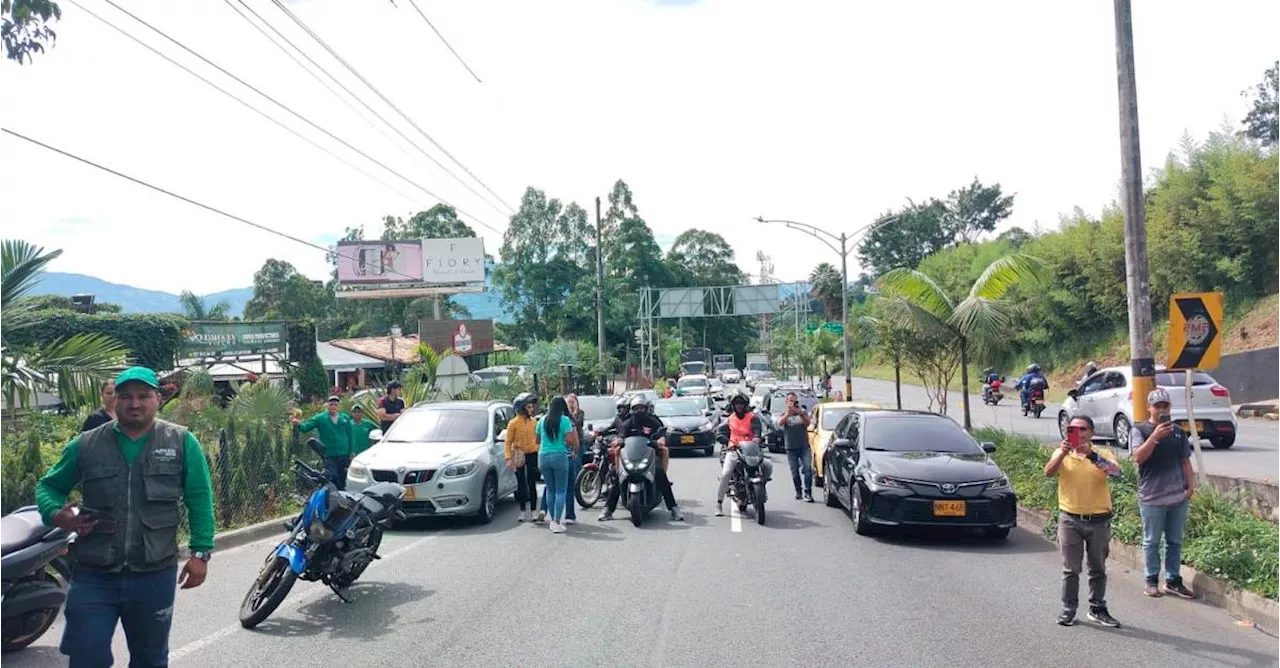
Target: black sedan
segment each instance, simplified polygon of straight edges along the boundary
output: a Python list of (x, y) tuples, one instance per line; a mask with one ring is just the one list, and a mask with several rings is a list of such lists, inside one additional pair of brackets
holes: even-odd
[(714, 436), (719, 417), (707, 407), (706, 400), (702, 398), (690, 398), (688, 399), (667, 399), (654, 402), (654, 413), (663, 423), (667, 430), (666, 440), (668, 448), (673, 452), (680, 451), (699, 450), (707, 454), (713, 454), (715, 447)]
[(978, 443), (951, 419), (931, 412), (887, 411), (853, 411), (839, 422), (823, 457), (825, 504), (849, 509), (857, 533), (865, 536), (881, 526), (929, 526), (982, 528), (989, 537), (1002, 541), (1016, 524), (1016, 498), (1009, 481), (988, 455), (996, 450), (994, 443)]

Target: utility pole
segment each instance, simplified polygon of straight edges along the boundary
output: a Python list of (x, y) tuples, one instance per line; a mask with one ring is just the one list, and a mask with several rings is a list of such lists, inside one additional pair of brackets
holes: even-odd
[[(604, 278), (604, 270), (602, 238), (601, 202), (600, 197), (595, 197), (596, 219), (596, 249), (597, 253), (596, 264), (597, 289), (596, 294), (597, 322), (597, 341), (599, 366), (602, 374), (605, 373), (606, 342), (604, 310), (603, 302), (604, 298), (603, 286)], [(603, 394), (608, 390), (602, 385), (599, 391)]]
[(1133, 380), (1132, 406), (1135, 422), (1143, 422), (1149, 419), (1147, 396), (1155, 387), (1155, 366), (1144, 206), (1139, 134), (1131, 7), (1130, 0), (1114, 0), (1119, 118), (1123, 196), (1124, 233), (1132, 376)]
[(844, 401), (850, 401), (852, 397), (851, 368), (851, 338), (850, 325), (848, 321), (848, 273), (847, 262), (848, 250), (847, 245), (848, 237), (843, 231), (840, 236), (840, 252), (842, 263), (841, 271), (842, 279), (841, 309), (843, 338), (842, 345), (843, 351)]

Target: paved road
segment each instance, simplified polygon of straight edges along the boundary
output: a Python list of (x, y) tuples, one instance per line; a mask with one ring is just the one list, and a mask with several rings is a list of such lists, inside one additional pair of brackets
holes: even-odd
[[(785, 478), (773, 482), (768, 525), (711, 516), (716, 464), (713, 458), (677, 457), (671, 471), (689, 522), (669, 523), (662, 511), (639, 530), (625, 520), (598, 524), (593, 513), (563, 536), (515, 522), (515, 505), (506, 501), (491, 526), (444, 522), (413, 523), (383, 540), (383, 557), (350, 592), (353, 602), (345, 605), (318, 584), (299, 583), (281, 609), (254, 632), (238, 628), (238, 603), (272, 544), (269, 540), (216, 555), (204, 587), (177, 595), (171, 659), (175, 666), (254, 666), (375, 665), (400, 666), (796, 666), (865, 664), (879, 666), (1214, 666), (1277, 665), (1276, 639), (1240, 625), (1221, 611), (1196, 602), (1142, 597), (1138, 576), (1115, 567), (1109, 594), (1112, 612), (1127, 625), (1112, 631), (1085, 623), (1066, 629), (1055, 624), (1060, 566), (1056, 549), (1041, 538), (1019, 529), (1002, 545), (980, 539), (922, 534), (884, 538), (858, 537), (842, 511), (792, 500)], [(4, 660), (11, 667), (65, 666), (55, 649), (60, 625), (37, 645)], [(124, 665), (125, 647), (117, 634), (116, 665)]]
[[(1215, 450), (1204, 441), (1203, 454), (1206, 469), (1212, 474), (1275, 480), (1280, 472), (1280, 430), (1275, 422), (1262, 419), (1240, 419), (1237, 443), (1230, 450)], [(1022, 417), (1015, 395), (998, 406), (983, 406), (980, 393), (971, 395), (971, 415), (975, 426), (990, 426), (1055, 442), (1061, 439), (1056, 420), (1058, 405), (1050, 406), (1042, 418)], [(871, 401), (888, 408), (896, 407), (894, 382), (856, 377), (853, 381), (853, 400)], [(929, 401), (923, 388), (915, 385), (902, 384), (903, 407), (909, 409), (926, 409)], [(959, 422), (963, 420), (962, 393), (953, 391), (949, 395), (948, 414)], [(843, 376), (833, 376), (832, 389), (843, 389)]]

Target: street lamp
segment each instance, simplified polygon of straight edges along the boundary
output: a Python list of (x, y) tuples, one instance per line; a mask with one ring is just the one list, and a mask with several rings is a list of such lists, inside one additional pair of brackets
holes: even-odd
[[(894, 216), (863, 227), (852, 234), (841, 233), (837, 235), (807, 223), (781, 219), (765, 219), (759, 215), (755, 219), (759, 223), (774, 224), (782, 224), (790, 228), (804, 232), (823, 242), (841, 257), (842, 292), (841, 297), (842, 308), (841, 312), (843, 337), (843, 369), (845, 389), (844, 400), (849, 401), (852, 395), (851, 372), (851, 335), (848, 320), (848, 280), (847, 257), (849, 252), (848, 241), (860, 235), (871, 231), (898, 219), (902, 216)], [(839, 248), (833, 245), (832, 241), (839, 242)]]

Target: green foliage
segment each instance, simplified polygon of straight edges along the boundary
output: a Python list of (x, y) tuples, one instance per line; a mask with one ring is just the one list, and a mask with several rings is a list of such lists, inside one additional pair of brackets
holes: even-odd
[(290, 361), (295, 363), (311, 361), (317, 359), (316, 344), (316, 326), (314, 320), (308, 319), (301, 321), (287, 323), (285, 332), (289, 353)]
[(229, 312), (231, 308), (230, 301), (222, 300), (213, 304), (209, 304), (201, 297), (190, 291), (183, 290), (179, 296), (183, 316), (193, 321), (223, 321), (230, 320)]
[(1259, 83), (1251, 95), (1249, 90), (1241, 94), (1251, 97), (1252, 107), (1242, 122), (1245, 127), (1244, 134), (1249, 137), (1260, 141), (1263, 146), (1274, 147), (1280, 139), (1280, 126), (1277, 121), (1280, 117), (1280, 105), (1277, 100), (1280, 96), (1280, 61), (1276, 61), (1274, 65), (1265, 72), (1263, 82)]
[(6, 58), (21, 64), (32, 61), (33, 53), (44, 53), (45, 43), (52, 45), (56, 39), (56, 32), (49, 26), (52, 22), (61, 18), (61, 10), (59, 4), (52, 0), (1, 0), (0, 5), (0, 39), (3, 43)]
[[(1183, 545), (1183, 563), (1229, 583), (1233, 587), (1249, 590), (1273, 600), (1277, 599), (1277, 574), (1280, 567), (1280, 537), (1274, 524), (1258, 518), (1244, 504), (1203, 486), (1192, 500)], [(1056, 531), (1057, 509), (1057, 479), (1044, 477), (1042, 469), (1052, 455), (1052, 448), (1028, 437), (986, 429), (974, 431), (977, 440), (995, 442), (998, 447), (993, 457), (1012, 483), (1020, 505), (1049, 513), (1051, 521), (1045, 533), (1052, 538)], [(1130, 545), (1141, 545), (1142, 532), (1137, 497), (1137, 471), (1131, 460), (1124, 458), (1121, 462), (1122, 476), (1111, 483), (1113, 507), (1112, 537)]]
[(296, 270), (290, 263), (270, 258), (254, 276), (254, 294), (245, 307), (244, 320), (298, 320), (325, 315), (333, 309), (335, 299), (329, 289), (322, 283), (308, 278)]
[(232, 417), (241, 421), (261, 424), (269, 428), (277, 428), (282, 426), (288, 421), (293, 403), (292, 393), (286, 388), (271, 384), (270, 380), (264, 378), (252, 383), (241, 384), (229, 405), (229, 412)]
[(840, 305), (843, 297), (842, 275), (832, 264), (824, 262), (817, 265), (811, 273), (809, 279), (813, 296), (822, 300), (826, 317), (832, 320), (838, 320), (842, 318)]
[(326, 397), (331, 385), (331, 379), (318, 357), (314, 357), (297, 365), (290, 375), (291, 380), (296, 382), (299, 395), (306, 400), (311, 400)]
[(6, 327), (5, 338), (7, 343), (16, 346), (34, 346), (44, 342), (61, 340), (80, 335), (99, 334), (115, 341), (127, 349), (131, 362), (160, 371), (173, 369), (182, 340), (182, 329), (186, 321), (179, 316), (166, 314), (111, 314), (91, 315), (54, 310), (27, 313), (24, 317), (25, 323), (18, 329), (11, 331)]
[(1013, 196), (1003, 195), (1000, 184), (985, 186), (976, 178), (968, 186), (952, 191), (944, 201), (933, 198), (921, 204), (911, 202), (899, 212), (885, 214), (876, 221), (876, 226), (865, 237), (857, 249), (863, 266), (874, 268), (876, 274), (899, 268), (915, 268), (927, 256), (953, 246), (974, 241), (981, 233), (993, 231), (996, 225), (1012, 214)]
[(3, 447), (0, 453), (0, 513), (7, 514), (20, 507), (34, 504), (36, 482), (56, 461), (64, 445), (80, 432), (78, 428), (83, 418), (79, 416), (62, 416), (34, 413), (23, 416), (19, 423), (6, 425)]

